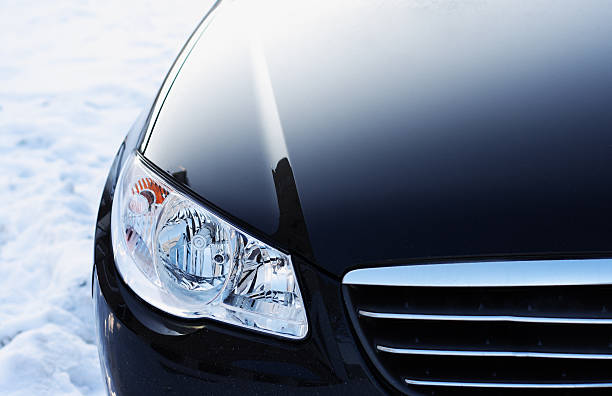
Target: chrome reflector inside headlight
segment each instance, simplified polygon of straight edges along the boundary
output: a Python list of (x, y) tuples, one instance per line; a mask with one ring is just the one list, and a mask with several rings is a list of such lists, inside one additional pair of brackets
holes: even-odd
[(299, 339), (306, 336), (308, 328), (305, 309), (290, 256), (281, 252), (240, 230), (184, 194), (172, 188), (143, 163), (137, 154), (126, 161), (120, 175), (114, 196), (112, 215), (112, 239), (116, 265), (126, 284), (143, 299), (157, 308), (173, 315), (185, 318), (209, 318), (281, 336)]

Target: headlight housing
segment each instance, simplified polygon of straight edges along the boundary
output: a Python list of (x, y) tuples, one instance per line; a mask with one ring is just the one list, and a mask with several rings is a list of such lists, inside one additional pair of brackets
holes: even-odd
[(163, 311), (182, 318), (208, 318), (288, 338), (299, 339), (306, 337), (308, 326), (303, 301), (290, 256), (260, 241), (239, 229), (189, 197), (173, 188), (145, 164), (138, 154), (133, 154), (125, 163), (120, 174), (114, 196), (112, 215), (112, 240), (116, 266), (126, 284), (145, 301)]

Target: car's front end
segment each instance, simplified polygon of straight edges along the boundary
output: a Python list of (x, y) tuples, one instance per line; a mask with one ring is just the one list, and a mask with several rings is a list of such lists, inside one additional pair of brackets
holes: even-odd
[(117, 154), (103, 192), (95, 238), (94, 296), (100, 355), (108, 391), (111, 395), (198, 394), (354, 394), (560, 393), (607, 392), (612, 388), (612, 286), (612, 40), (612, 7), (594, 1), (590, 6), (464, 2), (451, 8), (389, 2), (371, 6), (365, 2), (305, 4), (278, 2), (257, 6), (240, 1), (218, 3), (200, 25), (173, 66), (151, 109), (134, 125)]

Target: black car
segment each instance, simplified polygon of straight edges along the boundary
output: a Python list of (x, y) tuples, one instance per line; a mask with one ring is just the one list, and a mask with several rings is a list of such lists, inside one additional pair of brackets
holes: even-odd
[(381, 394), (604, 393), (612, 392), (612, 2), (602, 1), (448, 1), (218, 2), (206, 16), (173, 65), (150, 111), (135, 124), (118, 151), (103, 193), (96, 229), (93, 292), (103, 373), (110, 395), (291, 394)]

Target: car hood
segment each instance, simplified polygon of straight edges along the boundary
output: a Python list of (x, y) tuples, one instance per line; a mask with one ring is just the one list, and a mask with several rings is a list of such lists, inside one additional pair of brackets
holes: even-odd
[(338, 276), (356, 266), (470, 257), (530, 255), (602, 255), (612, 251), (612, 29), (612, 3), (600, 1), (562, 2), (467, 1), (449, 2), (268, 2), (262, 6), (239, 1), (222, 4), (210, 17), (176, 77), (165, 83), (172, 86), (143, 145), (144, 155), (236, 221)]

